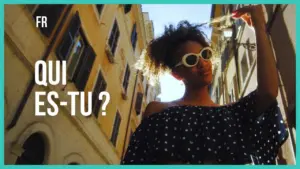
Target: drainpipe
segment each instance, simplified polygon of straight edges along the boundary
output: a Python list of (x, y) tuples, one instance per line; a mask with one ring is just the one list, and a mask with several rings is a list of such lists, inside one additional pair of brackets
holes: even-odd
[(121, 161), (122, 161), (123, 157), (124, 158), (126, 143), (127, 139), (128, 131), (130, 124), (131, 115), (133, 104), (134, 97), (135, 95), (137, 82), (139, 73), (139, 71), (137, 71), (136, 76), (134, 87), (132, 96), (131, 101), (131, 103), (128, 116), (127, 124), (126, 129), (125, 138), (123, 146)]

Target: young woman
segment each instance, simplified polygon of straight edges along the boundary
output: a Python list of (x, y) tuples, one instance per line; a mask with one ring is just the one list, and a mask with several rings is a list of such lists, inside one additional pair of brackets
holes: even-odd
[(144, 113), (144, 119), (133, 135), (124, 158), (120, 164), (274, 164), (279, 149), (288, 136), (277, 106), (278, 82), (275, 61), (265, 28), (264, 15), (262, 5), (245, 7), (236, 11), (233, 17), (242, 19), (250, 26), (254, 27), (257, 44), (257, 78), (258, 84), (257, 89), (235, 103), (228, 105), (218, 105), (212, 101), (209, 94), (208, 87), (212, 80), (211, 50), (202, 33), (197, 26), (193, 26), (186, 22), (180, 23), (177, 29), (171, 26), (165, 30), (164, 35), (152, 41), (147, 50), (149, 63), (149, 71), (158, 74), (162, 70), (169, 69), (174, 77), (184, 82), (186, 90), (182, 98), (168, 103), (154, 102), (149, 103)]

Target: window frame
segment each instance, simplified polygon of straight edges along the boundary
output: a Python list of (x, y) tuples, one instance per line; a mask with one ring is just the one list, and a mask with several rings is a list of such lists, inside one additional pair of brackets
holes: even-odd
[(145, 97), (147, 97), (149, 88), (149, 84), (147, 82), (145, 90)]
[[(123, 88), (125, 94), (127, 94), (130, 80), (131, 74), (131, 72), (130, 67), (128, 63), (126, 63), (125, 70), (123, 74), (122, 88)], [(128, 72), (128, 76), (126, 76), (127, 74), (127, 69), (129, 73)], [(127, 86), (125, 83), (127, 80)], [(126, 86), (127, 87), (124, 86), (125, 84)]]
[[(115, 18), (112, 25), (110, 29), (109, 35), (107, 41), (108, 46), (111, 52), (113, 57), (115, 57), (115, 55), (116, 55), (119, 44), (119, 39), (120, 41), (121, 34), (117, 18)], [(113, 49), (111, 45), (110, 44), (110, 39), (112, 35), (114, 29), (115, 23), (117, 26), (117, 32), (120, 32), (117, 34), (119, 34), (116, 41), (114, 38), (112, 44), (113, 45), (115, 41), (116, 45), (115, 43), (116, 46), (114, 52)]]
[[(251, 67), (252, 66), (254, 62), (254, 58), (253, 51), (247, 48), (247, 51), (248, 63), (250, 66), (248, 67)], [(250, 45), (251, 44), (250, 39), (249, 37), (246, 42), (247, 45)]]
[[(249, 73), (249, 71), (250, 69), (247, 56), (247, 51), (245, 50), (240, 61), (241, 70), (242, 72), (241, 71), (242, 80), (243, 85), (246, 81)], [(247, 71), (244, 75), (244, 69), (243, 71), (244, 67), (242, 66), (246, 66), (247, 70)]]
[[(131, 12), (132, 10), (133, 4), (123, 4), (124, 13), (125, 15)], [(127, 12), (126, 7), (129, 6), (130, 6), (129, 10)]]
[[(84, 36), (82, 30), (79, 30), (74, 41), (75, 43), (72, 44), (72, 46), (73, 46), (66, 59), (67, 67), (67, 72), (66, 74), (68, 79), (72, 81), (73, 81), (73, 78), (77, 69), (78, 69), (78, 65), (81, 58), (81, 57), (85, 57), (83, 56), (84, 52), (85, 48), (86, 50), (87, 45), (84, 39)], [(72, 55), (76, 47), (76, 42), (78, 42), (78, 41), (82, 41), (83, 45), (81, 46), (83, 46), (78, 57), (75, 67), (73, 71), (73, 73), (72, 77), (69, 77), (69, 72), (68, 72), (71, 60), (74, 56)], [(80, 29), (82, 29), (81, 27)]]
[[(54, 33), (56, 29), (55, 29), (57, 26), (61, 21), (60, 21), (63, 16), (63, 13), (67, 5), (64, 5), (61, 10), (58, 17), (57, 17), (55, 22), (52, 28), (53, 29), (49, 28), (49, 18), (47, 18), (47, 25), (46, 29), (42, 29), (42, 27), (36, 29), (42, 34), (42, 35), (48, 38), (50, 38)], [(45, 4), (24, 4), (25, 7), (27, 11), (30, 15), (31, 16), (33, 21), (34, 21), (34, 25), (36, 22), (36, 13), (39, 7), (47, 5)], [(30, 6), (34, 6), (32, 10), (28, 7)], [(53, 4), (56, 5), (62, 5), (64, 4)], [(49, 13), (49, 15), (52, 14), (54, 13)], [(47, 30), (48, 29), (50, 30)]]
[[(40, 5), (38, 4), (24, 4), (24, 5), (30, 14), (33, 15)], [(30, 6), (34, 6), (32, 11), (30, 10), (28, 6), (30, 5)]]
[(101, 24), (101, 21), (103, 17), (103, 16), (106, 6), (105, 4), (101, 4), (103, 5), (102, 10), (100, 15), (98, 11), (97, 5), (100, 5), (98, 4), (94, 4), (93, 6), (93, 10), (95, 14), (99, 24), (100, 22)]
[[(120, 112), (118, 108), (116, 111), (116, 112), (115, 116), (112, 130), (110, 140), (112, 144), (116, 147), (117, 145), (119, 133), (120, 133), (120, 129), (122, 121), (121, 113)], [(116, 126), (117, 124), (117, 128), (115, 128)], [(116, 118), (119, 117), (118, 119)]]
[[(143, 113), (141, 111), (142, 109), (143, 102), (144, 96), (145, 96), (143, 92), (137, 92), (136, 95), (135, 104), (135, 108), (136, 114), (137, 116)], [(141, 100), (139, 103), (141, 104), (137, 105), (139, 96), (143, 96), (140, 98)], [(141, 109), (138, 111), (137, 108)]]
[[(97, 71), (97, 75), (95, 79), (94, 80), (93, 88), (92, 89), (92, 93), (94, 93), (97, 84), (100, 73), (101, 73), (103, 81), (104, 81), (105, 85), (105, 89), (104, 91), (106, 90), (108, 85), (107, 86), (107, 82), (104, 74), (101, 70), (101, 69), (100, 65)], [(92, 105), (93, 103), (92, 108), (92, 112), (93, 116), (97, 119), (99, 116), (99, 111), (101, 107), (103, 102), (101, 101), (99, 102), (101, 102), (98, 110), (97, 115), (95, 115), (94, 110), (94, 106), (95, 106), (93, 102), (93, 97), (92, 98)], [(91, 95), (93, 96), (93, 94)], [(99, 93), (98, 94), (99, 96)]]
[[(79, 91), (84, 91), (87, 85), (88, 80), (91, 74), (91, 71), (95, 62), (96, 56), (97, 56), (93, 48), (90, 44), (88, 40), (81, 21), (80, 18), (78, 11), (73, 15), (71, 16), (71, 20), (68, 24), (66, 30), (62, 33), (62, 37), (58, 43), (55, 50), (58, 60), (62, 60), (67, 61), (67, 73), (68, 81), (72, 83), (76, 88)], [(70, 77), (68, 73), (69, 68), (70, 64), (70, 56), (72, 56), (73, 51), (76, 46), (76, 39), (78, 38), (78, 34), (79, 36), (81, 41), (83, 42), (84, 46), (78, 58), (71, 78)], [(64, 47), (69, 50), (67, 52), (63, 51)], [(72, 40), (69, 43), (68, 40)]]
[(131, 44), (133, 51), (135, 51), (137, 43), (138, 43), (138, 37), (137, 26), (136, 22), (135, 22), (132, 27), (130, 39), (131, 39)]

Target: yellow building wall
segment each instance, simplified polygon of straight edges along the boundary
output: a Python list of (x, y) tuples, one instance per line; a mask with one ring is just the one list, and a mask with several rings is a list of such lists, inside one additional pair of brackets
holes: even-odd
[[(125, 15), (122, 5), (105, 5), (102, 12), (101, 16), (99, 17), (94, 5), (73, 5), (72, 9), (65, 22), (50, 53), (48, 60), (58, 60), (55, 51), (70, 22), (73, 15), (78, 10), (84, 34), (88, 42), (94, 49), (96, 56), (85, 90), (86, 92), (91, 91), (97, 78), (99, 69), (101, 70), (107, 84), (107, 90), (110, 94), (110, 101), (106, 109), (107, 115), (102, 117), (100, 110), (98, 120), (100, 129), (91, 121), (92, 116), (88, 117), (75, 117), (81, 122), (83, 126), (77, 126), (77, 129), (81, 131), (82, 136), (96, 149), (103, 146), (110, 151), (104, 150), (109, 153), (107, 159), (98, 161), (101, 163), (118, 163), (113, 153), (117, 153), (118, 158), (120, 159), (125, 141), (125, 136), (128, 117), (134, 86), (136, 70), (133, 67), (136, 57), (140, 55), (145, 43), (145, 40), (141, 33), (144, 28), (140, 19), (136, 19), (140, 13), (137, 5), (133, 5), (131, 11)], [(6, 104), (5, 115), (6, 123), (11, 120), (15, 111), (28, 83), (31, 75), (33, 78), (34, 66), (35, 62), (41, 58), (45, 51), (47, 46), (51, 39), (45, 38), (36, 27), (31, 15), (27, 10), (24, 5), (5, 5), (5, 26), (6, 44), (12, 41), (11, 45), (15, 45), (13, 49), (5, 44), (5, 55), (14, 56), (16, 57), (5, 57), (5, 66), (9, 63), (16, 65), (20, 64), (17, 69), (6, 66), (5, 70), (6, 74), (5, 93)], [(113, 24), (115, 18), (117, 19), (120, 35), (115, 55), (115, 59), (116, 63), (113, 64), (108, 61), (105, 51), (105, 44), (107, 43)], [(121, 123), (115, 149), (110, 140), (117, 109), (121, 116)], [(130, 68), (130, 77), (127, 92), (128, 100), (122, 99), (122, 83), (127, 61)], [(73, 83), (69, 82), (66, 87), (65, 91), (62, 91), (62, 86), (52, 86), (51, 89), (59, 92), (59, 96), (67, 100), (66, 95), (67, 91), (77, 91)], [(135, 51), (133, 51), (130, 39), (132, 28), (132, 23), (137, 23), (138, 40)], [(22, 123), (24, 125), (19, 127), (15, 130), (21, 130), (32, 120), (26, 116), (26, 122), (21, 118), (18, 123)], [(29, 104), (27, 110), (24, 109), (22, 113), (34, 112), (32, 100), (28, 100)], [(132, 117), (138, 122), (134, 108), (136, 99), (134, 99), (132, 109)], [(14, 76), (22, 77), (21, 84), (9, 77)], [(63, 161), (53, 160), (49, 163), (60, 164)], [(16, 133), (11, 133), (15, 136), (8, 141), (13, 141), (17, 137)], [(64, 111), (59, 111), (63, 114), (67, 114), (70, 112)], [(76, 130), (76, 129), (69, 126), (68, 130)], [(136, 124), (133, 129), (130, 125), (129, 130), (135, 130)], [(100, 130), (104, 133), (104, 137), (100, 134)], [(26, 76), (22, 76), (26, 69)], [(62, 119), (57, 121), (64, 123)], [(127, 138), (129, 138), (130, 132), (128, 132)], [(92, 163), (98, 163), (95, 159)], [(21, 58), (18, 60), (14, 59), (17, 57)], [(107, 146), (107, 142), (112, 145)], [(97, 153), (101, 155), (99, 149)], [(66, 154), (68, 150), (64, 150)]]
[[(91, 91), (97, 78), (99, 69), (101, 70), (107, 83), (107, 90), (110, 94), (110, 101), (106, 108), (107, 112), (106, 116), (102, 116), (100, 111), (98, 119), (101, 127), (108, 139), (110, 139), (117, 110), (118, 110), (121, 116), (121, 122), (116, 146), (116, 150), (119, 156), (121, 156), (125, 139), (126, 128), (134, 85), (135, 79), (135, 73), (136, 71), (133, 66), (135, 62), (135, 56), (141, 54), (140, 43), (137, 43), (134, 54), (131, 43), (131, 34), (133, 23), (138, 22), (137, 25), (139, 28), (139, 21), (135, 18), (137, 18), (135, 10), (136, 6), (133, 6), (130, 12), (125, 15), (123, 7), (119, 5), (105, 5), (105, 6), (100, 17), (100, 22), (97, 17), (97, 14), (92, 5), (74, 5), (73, 9), (74, 13), (78, 9), (84, 31), (96, 54), (96, 58), (88, 81), (86, 87), (85, 91)], [(107, 42), (115, 19), (116, 19), (119, 27), (120, 35), (115, 55), (115, 63), (110, 63), (105, 52), (105, 46)], [(130, 75), (129, 84), (127, 90), (127, 95), (128, 99), (124, 100), (122, 97), (122, 87), (123, 77), (127, 62), (130, 67)], [(140, 35), (141, 30), (137, 29), (138, 33), (138, 41), (144, 41)], [(122, 61), (122, 52), (125, 57), (125, 66)]]
[[(23, 5), (5, 5), (5, 24), (5, 56), (15, 55), (16, 57), (5, 57), (5, 98), (7, 105), (5, 115), (5, 120), (11, 120), (21, 100), (21, 96), (25, 93), (25, 90), (30, 80), (33, 76), (35, 62), (41, 59), (42, 55), (46, 48), (47, 40), (42, 36), (36, 28), (34, 22), (28, 16), (30, 15)], [(14, 58), (20, 57), (20, 60)], [(6, 72), (10, 72), (9, 76)], [(14, 77), (18, 77), (18, 79), (12, 78)], [(9, 50), (13, 48), (16, 50)], [(19, 62), (22, 61), (23, 63)]]

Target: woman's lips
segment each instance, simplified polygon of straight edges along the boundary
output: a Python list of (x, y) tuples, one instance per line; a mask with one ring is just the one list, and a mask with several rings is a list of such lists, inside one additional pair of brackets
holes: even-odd
[(211, 72), (211, 70), (209, 69), (207, 70), (199, 71), (199, 74), (204, 75), (210, 74)]
[(207, 71), (203, 73), (205, 75), (210, 74), (210, 71)]

